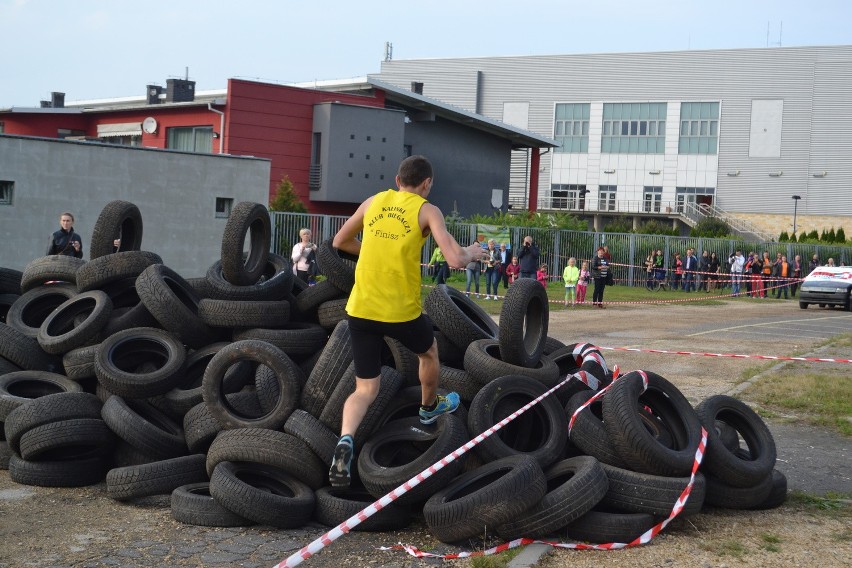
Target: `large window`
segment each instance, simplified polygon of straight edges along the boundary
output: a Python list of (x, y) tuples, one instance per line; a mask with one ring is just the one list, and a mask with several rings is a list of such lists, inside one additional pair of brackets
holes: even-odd
[(14, 181), (0, 180), (0, 206), (5, 205), (13, 205)]
[(664, 154), (665, 132), (665, 123), (667, 107), (666, 103), (605, 103), (603, 107), (603, 129), (601, 153)]
[(585, 196), (588, 192), (586, 185), (574, 184), (551, 184), (551, 209), (568, 209), (572, 210), (585, 208)]
[(715, 192), (715, 188), (695, 187), (676, 187), (676, 206), (677, 212), (681, 213), (685, 212), (685, 209), (690, 209), (694, 206), (708, 205), (712, 205)]
[(678, 154), (717, 154), (719, 118), (719, 102), (684, 102), (681, 106), (679, 147)]
[(588, 153), (588, 145), (590, 103), (574, 103), (572, 104), (557, 104), (555, 111), (554, 137), (561, 145), (555, 149), (555, 152), (572, 153)]
[(168, 128), (168, 135), (167, 144), (169, 149), (203, 153), (212, 153), (213, 130), (212, 126), (200, 126), (196, 127), (176, 127)]
[(660, 212), (661, 208), (662, 186), (644, 186), (644, 193), (643, 212)]
[(616, 200), (617, 186), (613, 185), (601, 185), (599, 188), (599, 195), (598, 210), (605, 211), (616, 211)]

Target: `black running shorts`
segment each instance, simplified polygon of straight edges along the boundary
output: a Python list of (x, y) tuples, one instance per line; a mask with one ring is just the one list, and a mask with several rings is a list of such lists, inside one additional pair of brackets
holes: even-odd
[(348, 316), (356, 376), (360, 378), (375, 378), (379, 376), (381, 371), (382, 350), (385, 336), (398, 340), (406, 347), (416, 354), (423, 354), (431, 347), (435, 339), (431, 322), (422, 314), (417, 318), (408, 322), (394, 323), (388, 323)]

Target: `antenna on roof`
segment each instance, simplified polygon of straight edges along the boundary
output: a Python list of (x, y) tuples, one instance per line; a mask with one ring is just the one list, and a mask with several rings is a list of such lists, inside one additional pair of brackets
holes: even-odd
[(385, 55), (384, 60), (387, 61), (391, 61), (392, 59), (393, 46), (391, 42), (385, 42)]

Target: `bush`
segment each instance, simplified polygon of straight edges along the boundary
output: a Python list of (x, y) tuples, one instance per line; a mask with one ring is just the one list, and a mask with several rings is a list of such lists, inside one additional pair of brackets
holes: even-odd
[(675, 236), (679, 235), (678, 231), (667, 224), (655, 219), (652, 219), (641, 225), (635, 233), (643, 234), (666, 235)]
[(789, 242), (795, 243), (796, 242), (797, 242), (796, 234), (792, 232), (789, 238)]
[(835, 237), (836, 235), (836, 242), (841, 243), (845, 243), (847, 239), (846, 240), (845, 232), (842, 226), (837, 231)]
[(512, 214), (501, 212), (496, 212), (491, 215), (476, 214), (464, 219), (460, 218), (454, 219), (455, 222), (463, 223), (493, 225), (503, 227), (549, 228), (563, 230), (588, 231), (588, 222), (568, 213), (556, 213), (524, 212), (520, 214)]
[(294, 188), (293, 184), (286, 175), (277, 185), (275, 197), (270, 201), (269, 208), (272, 211), (290, 212), (299, 213), (306, 213), (308, 212), (306, 207), (296, 194)]
[(813, 241), (819, 241), (820, 239), (819, 233), (818, 233), (816, 229), (812, 229), (807, 235), (806, 238)]
[(788, 242), (790, 241), (790, 237), (786, 231), (782, 231), (779, 236), (779, 242)]
[(696, 237), (722, 238), (729, 235), (731, 231), (729, 225), (721, 219), (713, 217), (703, 217), (690, 232), (690, 236)]
[(834, 228), (833, 225), (826, 235), (826, 242), (834, 243), (837, 242), (836, 237), (836, 233)]
[(632, 221), (628, 218), (624, 216), (618, 216), (611, 219), (606, 223), (605, 230), (606, 232), (619, 233), (627, 233), (632, 232)]

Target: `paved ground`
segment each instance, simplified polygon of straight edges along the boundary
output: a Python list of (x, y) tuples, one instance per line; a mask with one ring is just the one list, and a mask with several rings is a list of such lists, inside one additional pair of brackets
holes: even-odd
[[(241, 529), (208, 529), (181, 525), (170, 518), (167, 498), (152, 498), (133, 503), (117, 503), (107, 498), (103, 484), (82, 489), (51, 489), (16, 485), (5, 471), (0, 472), (0, 568), (36, 567), (102, 567), (271, 566), (325, 531), (318, 525), (288, 531), (257, 527)], [(553, 308), (549, 334), (565, 342), (586, 341), (609, 347), (632, 347), (705, 352), (776, 355), (807, 352), (833, 334), (852, 331), (852, 314), (831, 310), (799, 310), (795, 302), (741, 301), (714, 306), (656, 305), (612, 307), (606, 310)], [(779, 466), (788, 476), (791, 488), (814, 492), (852, 491), (848, 470), (849, 441), (817, 429), (781, 423), (771, 423), (779, 449)], [(627, 371), (640, 368), (654, 370), (676, 384), (694, 404), (709, 395), (727, 392), (736, 386), (745, 367), (766, 364), (760, 360), (606, 351), (607, 361)], [(442, 561), (415, 560), (401, 552), (379, 552), (376, 547), (401, 542), (444, 552), (458, 550), (436, 541), (421, 522), (405, 530), (391, 533), (349, 534), (307, 564), (314, 566), (430, 566)]]

